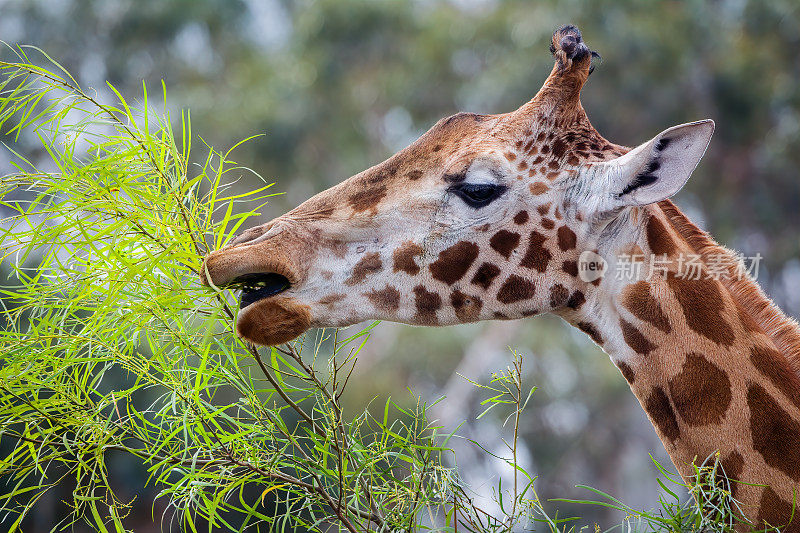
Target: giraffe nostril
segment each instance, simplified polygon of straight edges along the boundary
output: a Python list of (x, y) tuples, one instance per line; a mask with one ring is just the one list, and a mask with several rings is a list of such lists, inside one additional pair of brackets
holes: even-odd
[(258, 239), (266, 234), (271, 229), (275, 222), (271, 222), (266, 224), (248, 229), (236, 236), (226, 247), (231, 247), (250, 243), (253, 241)]
[(253, 240), (257, 238), (263, 234), (263, 228), (257, 227), (246, 230), (237, 236), (230, 242), (229, 246), (234, 246), (244, 244)]

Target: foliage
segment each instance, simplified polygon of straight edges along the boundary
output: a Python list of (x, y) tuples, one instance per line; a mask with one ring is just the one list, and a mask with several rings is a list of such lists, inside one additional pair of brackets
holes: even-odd
[[(449, 436), (428, 420), (428, 406), (419, 398), (411, 409), (389, 400), (348, 417), (340, 401), (372, 326), (345, 339), (336, 331), (322, 331), (278, 348), (260, 349), (239, 340), (233, 329), (237, 310), (233, 295), (200, 287), (198, 269), (207, 249), (223, 246), (272, 194), (268, 183), (250, 192), (233, 194), (230, 189), (241, 175), (256, 173), (231, 161), (231, 150), (222, 153), (201, 142), (206, 154), (200, 165), (189, 164), (194, 138), (188, 113), (182, 113), (176, 129), (169, 111), (153, 112), (145, 85), (140, 102), (131, 104), (109, 84), (118, 101), (112, 105), (100, 102), (54, 62), (50, 69), (34, 65), (20, 47), (18, 62), (0, 62), (0, 130), (17, 137), (24, 129), (35, 132), (54, 169), (43, 168), (17, 153), (16, 173), (2, 177), (0, 204), (15, 213), (2, 221), (2, 263), (13, 273), (13, 283), (2, 288), (5, 326), (0, 332), (0, 441), (12, 451), (0, 462), (0, 476), (9, 483), (0, 506), (9, 529), (16, 531), (46, 493), (61, 484), (72, 484), (71, 510), (56, 527), (63, 530), (84, 524), (101, 531), (123, 531), (130, 503), (117, 497), (107, 457), (117, 453), (144, 464), (171, 513), (184, 530), (264, 528), (321, 531), (334, 527), (350, 531), (377, 530), (511, 531), (540, 523), (549, 531), (576, 531), (573, 520), (549, 516), (534, 488), (535, 478), (518, 464), (519, 419), (534, 390), (523, 387), (522, 357), (514, 351), (512, 365), (478, 388), (489, 393), (485, 409), (510, 409), (505, 422), (513, 422), (507, 457), (497, 457), (515, 470), (512, 488), (499, 482), (495, 494), (499, 513), (479, 509), (454, 469), (447, 466)], [(730, 531), (734, 506), (718, 503), (712, 516), (701, 511), (710, 502), (729, 502), (729, 494), (716, 487), (715, 469), (707, 477), (700, 468), (695, 488), (700, 504), (662, 503), (662, 516), (637, 512), (598, 490), (606, 502), (582, 501), (625, 511), (627, 531)], [(122, 374), (124, 384), (109, 379)]]
[[(213, 526), (232, 526), (223, 515), (232, 510), (245, 516), (234, 529), (242, 529), (257, 521), (286, 522), (317, 530), (333, 518), (351, 532), (372, 524), (412, 527), (419, 510), (442, 501), (450, 489), (452, 473), (442, 467), (436, 428), (424, 423), (425, 405), (407, 413), (388, 400), (380, 418), (366, 412), (345, 420), (338, 401), (368, 329), (346, 340), (323, 333), (332, 356), (327, 369), (316, 364), (321, 342), (264, 350), (245, 344), (232, 333), (236, 309), (227, 293), (210, 294), (199, 286), (198, 267), (209, 246), (221, 247), (269, 195), (270, 183), (248, 194), (226, 195), (230, 176), (252, 171), (235, 165), (229, 155), (209, 148), (204, 163), (194, 167), (188, 162), (193, 141), (188, 113), (182, 114), (179, 129), (174, 130), (169, 112), (154, 114), (148, 105), (147, 87), (136, 110), (117, 92), (117, 105), (100, 104), (66, 73), (33, 66), (20, 48), (20, 62), (0, 64), (3, 74), (0, 122), (13, 134), (32, 127), (58, 170), (47, 172), (19, 156), (18, 173), (2, 178), (2, 204), (16, 212), (2, 227), (3, 260), (12, 270), (19, 284), (3, 289), (3, 296), (15, 304), (4, 313), (8, 325), (0, 334), (3, 367), (0, 373), (0, 429), (16, 446), (0, 465), (0, 473), (13, 477), (13, 487), (3, 498), (16, 526), (48, 489), (66, 480), (74, 483), (72, 513), (59, 526), (65, 529), (77, 520), (87, 520), (98, 529), (121, 529), (127, 503), (116, 499), (105, 461), (111, 451), (123, 452), (142, 462), (187, 529), (194, 530), (199, 517)], [(273, 517), (261, 507), (269, 494), (280, 495), (285, 512)], [(104, 380), (116, 366), (128, 379), (123, 388)], [(254, 498), (246, 489), (254, 484), (262, 492)], [(242, 203), (256, 207), (232, 214)]]
[[(595, 495), (599, 500), (577, 500), (555, 499), (557, 501), (605, 507), (623, 512), (625, 517), (621, 524), (607, 531), (617, 530), (636, 532), (679, 533), (688, 532), (708, 532), (731, 533), (735, 531), (745, 531), (763, 533), (780, 533), (781, 527), (753, 528), (744, 516), (740, 503), (732, 495), (733, 485), (739, 481), (726, 479), (717, 453), (708, 458), (699, 465), (693, 465), (694, 471), (693, 482), (688, 484), (675, 474), (668, 471), (655, 459), (651, 457), (653, 463), (664, 480), (658, 477), (657, 481), (663, 492), (659, 499), (657, 508), (649, 511), (634, 509), (613, 496), (595, 488), (583, 485), (577, 485)], [(691, 497), (687, 499), (678, 494), (684, 492), (687, 488)]]

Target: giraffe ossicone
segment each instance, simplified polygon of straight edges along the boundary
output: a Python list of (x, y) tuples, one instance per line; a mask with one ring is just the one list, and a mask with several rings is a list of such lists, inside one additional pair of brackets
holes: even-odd
[[(800, 519), (790, 520), (800, 478), (800, 328), (776, 308), (747, 275), (741, 276), (739, 259), (698, 229), (668, 199), (683, 187), (706, 150), (715, 126), (711, 119), (670, 127), (632, 150), (605, 140), (591, 125), (579, 100), (580, 91), (592, 70), (592, 53), (575, 26), (566, 26), (553, 33), (551, 51), (557, 61), (535, 98), (510, 113), (495, 115), (459, 113), (436, 123), (427, 133), (389, 159), (317, 195), (286, 214), (240, 235), (229, 245), (208, 255), (203, 263), (204, 283), (243, 290), (237, 326), (238, 335), (256, 344), (273, 345), (291, 340), (310, 328), (346, 326), (369, 319), (438, 326), (492, 319), (517, 319), (551, 311), (585, 332), (611, 356), (647, 413), (680, 473), (690, 481), (694, 463), (719, 454), (721, 480), (729, 484), (744, 520), (755, 526), (786, 526), (785, 531), (800, 531)], [(627, 279), (612, 275), (627, 255), (638, 272)], [(698, 256), (697, 279), (683, 275), (683, 256)]]

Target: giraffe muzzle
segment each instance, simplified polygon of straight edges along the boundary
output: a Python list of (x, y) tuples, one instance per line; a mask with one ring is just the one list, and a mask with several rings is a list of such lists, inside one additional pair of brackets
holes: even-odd
[(216, 286), (223, 288), (239, 291), (239, 312), (236, 325), (237, 334), (255, 344), (271, 346), (287, 342), (304, 333), (311, 325), (310, 308), (300, 302), (294, 297), (285, 293), (293, 287), (293, 283), (284, 275), (266, 270), (262, 272), (251, 272), (239, 275)]
[(272, 238), (258, 243), (243, 242), (212, 252), (205, 258), (201, 270), (202, 284), (219, 289), (228, 289), (238, 292), (240, 310), (237, 318), (236, 329), (239, 336), (253, 343), (261, 345), (276, 345), (292, 340), (307, 330), (311, 324), (311, 308), (298, 299), (297, 289), (303, 286), (305, 279), (305, 269), (299, 267), (296, 259), (288, 257), (285, 251), (285, 240)]

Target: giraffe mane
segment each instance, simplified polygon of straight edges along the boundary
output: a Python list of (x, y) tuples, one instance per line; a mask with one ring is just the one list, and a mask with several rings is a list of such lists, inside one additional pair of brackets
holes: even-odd
[(657, 204), (672, 227), (685, 241), (696, 254), (700, 255), (704, 262), (708, 262), (713, 255), (717, 265), (723, 259), (727, 267), (729, 275), (721, 277), (720, 281), (729, 292), (740, 307), (741, 312), (747, 313), (773, 341), (776, 347), (786, 358), (796, 374), (800, 377), (800, 325), (794, 320), (783, 313), (749, 274), (742, 275), (737, 272), (738, 265), (737, 258), (733, 251), (715, 242), (708, 233), (698, 227), (685, 216), (671, 200), (664, 200)]

